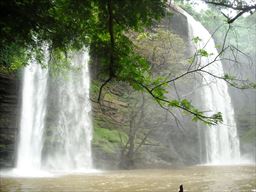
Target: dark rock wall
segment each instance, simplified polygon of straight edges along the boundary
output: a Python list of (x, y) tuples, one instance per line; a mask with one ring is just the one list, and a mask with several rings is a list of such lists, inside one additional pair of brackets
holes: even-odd
[(169, 9), (171, 13), (170, 15), (166, 14), (168, 15), (163, 19), (162, 24), (168, 29), (177, 34), (183, 38), (185, 42), (188, 42), (189, 38), (188, 34), (189, 32), (187, 21), (187, 17), (180, 13), (179, 13), (177, 9), (174, 8), (176, 7), (170, 7)]
[(16, 78), (17, 77), (0, 74), (0, 168), (7, 167), (13, 167), (15, 163), (15, 152), (18, 129), (17, 130), (18, 124), (18, 96), (19, 92), (18, 87), (18, 82)]

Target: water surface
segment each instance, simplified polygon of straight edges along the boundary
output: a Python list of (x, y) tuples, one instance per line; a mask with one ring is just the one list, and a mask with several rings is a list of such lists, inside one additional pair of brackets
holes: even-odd
[(190, 192), (256, 192), (256, 166), (193, 166), (193, 167), (159, 170), (161, 169), (147, 170), (115, 171), (110, 171), (98, 173), (64, 175), (51, 178), (4, 178), (2, 177), (0, 181), (0, 191), (3, 192), (177, 192), (180, 184), (184, 184), (185, 191)]

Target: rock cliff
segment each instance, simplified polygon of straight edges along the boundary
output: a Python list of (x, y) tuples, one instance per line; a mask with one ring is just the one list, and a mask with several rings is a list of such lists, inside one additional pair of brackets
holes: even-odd
[(18, 103), (19, 83), (16, 77), (15, 76), (0, 74), (0, 168), (3, 167), (11, 167), (14, 165), (15, 161), (15, 149), (17, 139), (18, 127), (18, 119), (19, 107)]

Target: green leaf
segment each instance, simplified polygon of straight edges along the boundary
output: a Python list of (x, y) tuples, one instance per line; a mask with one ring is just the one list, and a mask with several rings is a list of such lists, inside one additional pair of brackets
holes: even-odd
[(208, 57), (209, 55), (207, 51), (203, 49), (200, 49), (197, 51), (199, 55), (204, 57)]
[(181, 105), (186, 108), (189, 109), (191, 108), (191, 104), (187, 99), (183, 99), (181, 102)]
[(177, 100), (173, 100), (169, 102), (168, 106), (175, 107), (179, 106), (179, 101)]
[(192, 41), (196, 44), (202, 41), (203, 40), (198, 37), (198, 36), (193, 38), (192, 37)]

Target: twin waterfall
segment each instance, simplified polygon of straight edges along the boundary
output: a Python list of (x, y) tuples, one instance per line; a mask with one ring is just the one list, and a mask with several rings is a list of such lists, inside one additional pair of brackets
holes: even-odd
[[(91, 109), (89, 98), (89, 86), (90, 84), (88, 66), (89, 57), (87, 51), (82, 51), (77, 53), (73, 53), (71, 57), (71, 70), (65, 74), (63, 78), (59, 77), (50, 78), (50, 76), (47, 69), (42, 69), (40, 65), (33, 61), (25, 68), (23, 76), (22, 106), (20, 126), (20, 138), (18, 147), (17, 170), (21, 173), (34, 175), (33, 174), (41, 170), (66, 171), (84, 171), (92, 168), (91, 152), (92, 127), (89, 113)], [(52, 110), (51, 114), (49, 109)]]
[[(199, 36), (200, 40), (196, 46), (196, 50), (202, 49), (206, 50), (209, 55), (208, 57), (202, 57), (198, 58), (198, 63), (200, 67), (205, 66), (213, 61), (215, 62), (204, 68), (205, 72), (204, 71), (201, 83), (202, 87), (199, 92), (201, 100), (200, 104), (200, 108), (205, 111), (207, 115), (211, 115), (218, 112), (221, 112), (223, 117), (223, 123), (215, 126), (207, 127), (204, 126), (203, 129), (204, 136), (202, 137), (204, 141), (200, 143), (204, 144), (205, 152), (205, 163), (210, 164), (234, 164), (239, 163), (240, 159), (240, 148), (236, 124), (234, 116), (234, 112), (229, 93), (227, 83), (223, 80), (217, 78), (213, 76), (224, 77), (224, 72), (223, 67), (219, 57), (218, 57), (218, 52), (215, 46), (214, 41), (209, 33), (202, 25), (202, 24), (194, 20), (194, 18), (185, 12), (181, 10), (182, 14), (183, 14), (187, 17), (190, 33), (191, 39)], [(215, 76), (209, 75), (211, 74)]]
[[(74, 69), (69, 72), (62, 78), (51, 78), (47, 69), (42, 69), (35, 61), (31, 61), (30, 65), (25, 68), (23, 79), (22, 106), (20, 126), (20, 138), (18, 148), (17, 169), (23, 173), (33, 173), (37, 171), (44, 170), (68, 171), (85, 170), (92, 168), (91, 151), (92, 127), (89, 113), (91, 109), (89, 98), (89, 80), (88, 63), (89, 57), (87, 51), (72, 54), (72, 66)], [(202, 79), (201, 98), (201, 107), (203, 111), (207, 111), (209, 115), (218, 112), (222, 112), (224, 123), (219, 125), (206, 128), (204, 126), (204, 131), (206, 163), (213, 164), (229, 164), (239, 160), (240, 156), (239, 143), (231, 100), (228, 91), (227, 85), (224, 81), (216, 79), (209, 75), (205, 74)], [(184, 11), (180, 11), (186, 16), (191, 29), (192, 36), (201, 38), (201, 44), (208, 53), (212, 53), (211, 57), (201, 57), (200, 66), (207, 65), (218, 54), (213, 40), (208, 32), (203, 26)], [(214, 64), (210, 65), (205, 68), (206, 72), (219, 76), (224, 76), (222, 64), (218, 60)]]

